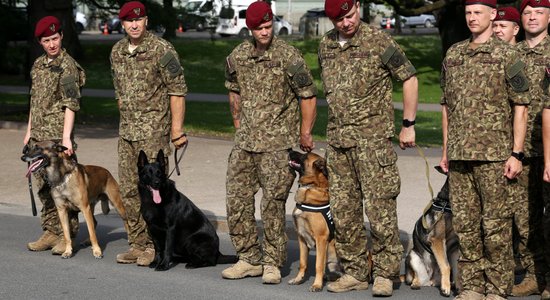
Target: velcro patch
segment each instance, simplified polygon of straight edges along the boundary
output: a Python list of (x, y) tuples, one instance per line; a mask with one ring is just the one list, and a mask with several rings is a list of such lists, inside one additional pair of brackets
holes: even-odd
[(161, 67), (166, 68), (172, 77), (174, 77), (180, 75), (182, 71), (181, 65), (179, 63), (172, 52), (168, 52), (161, 58), (160, 63)]
[(79, 98), (79, 88), (77, 84), (76, 79), (74, 75), (70, 75), (63, 77), (60, 81), (66, 97), (69, 98)]
[(297, 86), (301, 88), (302, 87), (309, 86), (312, 82), (310, 77), (308, 73), (304, 71), (302, 72), (296, 73), (293, 77), (293, 81), (295, 82)]
[(528, 80), (523, 71), (525, 67), (525, 63), (519, 60), (507, 69), (507, 76), (509, 80), (511, 86), (515, 92), (526, 92), (529, 88), (529, 84)]
[(397, 48), (393, 46), (389, 46), (382, 55), (381, 58), (383, 63), (390, 66), (390, 67), (397, 68), (401, 66), (406, 63), (406, 58), (401, 52), (397, 50)]

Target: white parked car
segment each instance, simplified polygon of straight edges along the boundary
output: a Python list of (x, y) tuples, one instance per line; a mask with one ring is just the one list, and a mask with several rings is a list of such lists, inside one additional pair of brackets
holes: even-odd
[(86, 27), (87, 27), (88, 23), (86, 16), (82, 13), (80, 12), (76, 12), (75, 19), (76, 30), (79, 35)]
[[(220, 34), (223, 37), (234, 35), (236, 35), (242, 38), (248, 38), (251, 34), (249, 30), (246, 25), (246, 7), (242, 7), (235, 11), (232, 18), (220, 18), (219, 23), (216, 29), (216, 33)], [(290, 23), (280, 17), (275, 15), (273, 19), (273, 30), (276, 35), (288, 35), (292, 34), (292, 27)]]
[[(401, 27), (410, 27), (423, 26), (427, 28), (435, 27), (436, 23), (435, 15), (427, 14), (422, 14), (415, 16), (400, 16), (401, 20)], [(382, 18), (380, 25), (382, 28), (386, 28), (388, 20), (389, 19), (390, 26), (392, 29), (395, 25), (395, 17), (389, 18)]]

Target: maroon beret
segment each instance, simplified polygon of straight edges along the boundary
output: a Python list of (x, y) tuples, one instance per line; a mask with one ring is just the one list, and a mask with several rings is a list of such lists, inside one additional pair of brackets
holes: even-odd
[(345, 15), (350, 12), (355, 2), (354, 0), (326, 0), (325, 3), (325, 12), (326, 16), (330, 19), (337, 19)]
[(509, 21), (514, 22), (518, 24), (520, 24), (520, 15), (518, 11), (515, 7), (508, 6), (506, 7), (500, 7), (497, 9), (497, 13), (496, 17), (493, 21)]
[(146, 11), (145, 7), (141, 2), (137, 1), (132, 1), (125, 3), (121, 8), (119, 14), (119, 19), (124, 20), (131, 20), (140, 18), (146, 16)]
[(537, 7), (545, 7), (550, 8), (550, 1), (548, 0), (523, 0), (521, 3), (520, 8), (520, 12), (522, 13), (526, 6), (530, 6), (534, 8)]
[(270, 6), (267, 2), (261, 1), (257, 1), (250, 4), (246, 11), (246, 24), (249, 29), (253, 29), (256, 28), (265, 22), (271, 21), (273, 18), (273, 14)]
[(61, 31), (61, 27), (60, 22), (56, 17), (52, 16), (46, 16), (38, 21), (35, 28), (35, 32), (34, 34), (36, 38), (47, 37), (48, 37), (57, 33)]
[(494, 8), (496, 8), (497, 4), (497, 0), (465, 0), (465, 6), (469, 5), (473, 5), (478, 4), (485, 5)]

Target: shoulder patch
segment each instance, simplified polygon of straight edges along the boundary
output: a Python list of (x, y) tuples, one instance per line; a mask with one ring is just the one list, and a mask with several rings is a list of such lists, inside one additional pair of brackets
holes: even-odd
[(76, 81), (76, 77), (73, 75), (68, 75), (63, 77), (62, 77), (60, 81), (61, 84), (66, 97), (69, 98), (78, 98), (80, 97), (79, 92), (79, 88)]
[(301, 68), (302, 70), (303, 62), (299, 61), (293, 62), (295, 63), (290, 64), (287, 70), (289, 75), (292, 76), (297, 73)]
[(521, 60), (517, 60), (512, 66), (507, 69), (507, 77), (509, 78), (509, 82), (511, 86), (515, 92), (523, 92), (528, 91), (529, 87), (529, 82), (526, 76), (523, 71), (526, 65)]
[(388, 64), (388, 63), (394, 54), (397, 50), (394, 46), (389, 46), (384, 52), (381, 57), (382, 61), (384, 65)]
[(173, 53), (174, 52), (168, 51), (160, 60), (160, 65), (162, 68), (166, 68), (172, 77), (175, 77), (181, 74), (182, 69), (181, 66), (176, 58)]

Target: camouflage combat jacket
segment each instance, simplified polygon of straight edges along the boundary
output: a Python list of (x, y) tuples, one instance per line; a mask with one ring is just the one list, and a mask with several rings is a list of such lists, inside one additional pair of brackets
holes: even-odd
[(170, 102), (170, 95), (185, 96), (187, 92), (187, 88), (184, 78), (183, 69), (179, 61), (178, 55), (174, 48), (169, 42), (146, 31), (145, 36), (140, 45), (130, 54), (128, 47), (130, 42), (128, 37), (122, 39), (114, 45), (110, 55), (112, 73), (116, 96), (119, 104), (120, 114), (120, 120), (119, 133), (120, 137), (130, 141), (137, 141), (164, 136), (170, 134), (171, 123)]
[(517, 46), (517, 48), (523, 56), (522, 59), (526, 65), (525, 73), (531, 85), (529, 93), (531, 97), (531, 102), (528, 111), (529, 115), (527, 125), (527, 131), (525, 141), (524, 151), (527, 157), (539, 157), (543, 156), (542, 132), (542, 112), (544, 105), (544, 94), (550, 83), (550, 37), (546, 36), (538, 45), (531, 49), (525, 41), (520, 42)]
[(268, 50), (263, 53), (258, 53), (252, 41), (246, 41), (237, 46), (227, 58), (225, 87), (229, 90), (240, 94), (240, 127), (236, 130), (235, 142), (241, 149), (256, 152), (264, 152), (292, 148), (298, 141), (300, 123), (299, 106), (298, 97), (309, 98), (316, 95), (316, 90), (311, 73), (299, 51), (282, 40), (274, 37)]
[(321, 40), (318, 53), (319, 63), (322, 69), (322, 78), (325, 94), (328, 104), (328, 111), (327, 140), (330, 145), (345, 148), (355, 146), (359, 139), (378, 140), (394, 136), (394, 111), (392, 97), (392, 78), (403, 81), (415, 75), (416, 71), (399, 46), (387, 33), (361, 22), (357, 32), (342, 48), (338, 42), (338, 32), (334, 29), (328, 32)]
[(448, 131), (447, 154), (449, 160), (503, 161), (509, 158), (513, 147), (513, 125), (512, 121), (514, 104), (529, 104), (530, 100), (529, 92), (529, 82), (525, 75), (525, 64), (519, 59), (520, 55), (516, 48), (509, 45), (494, 36), (474, 50), (469, 48), (470, 39), (455, 44), (449, 49), (443, 62), (441, 76), (442, 97), (441, 104), (447, 105), (448, 111)]
[(41, 141), (46, 140), (60, 140), (63, 136), (64, 121), (66, 108), (76, 112), (80, 109), (79, 99), (80, 99), (80, 90), (85, 82), (85, 74), (83, 69), (63, 48), (58, 57), (48, 63), (47, 55), (43, 55), (36, 59), (31, 70), (31, 78), (32, 82), (30, 94), (31, 96), (30, 104), (31, 118), (31, 138)]

